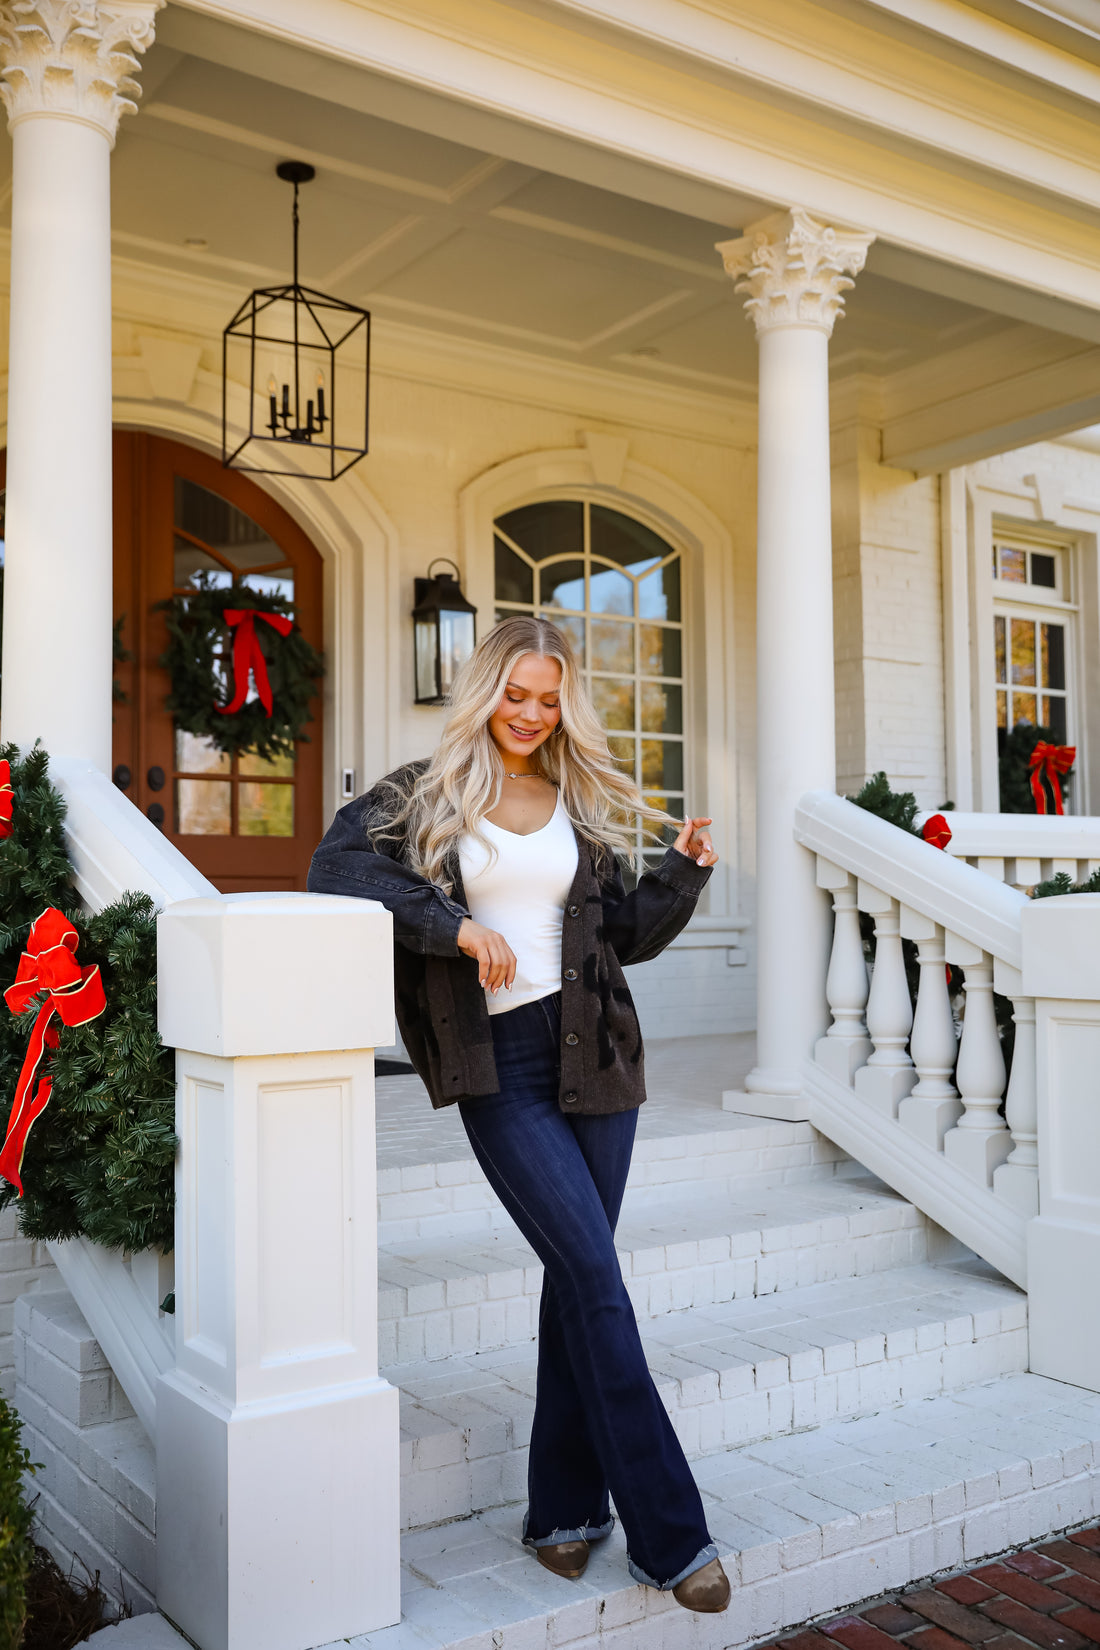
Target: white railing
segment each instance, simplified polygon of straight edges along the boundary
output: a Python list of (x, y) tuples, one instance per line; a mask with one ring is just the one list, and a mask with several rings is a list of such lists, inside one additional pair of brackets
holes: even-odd
[(1064, 871), (1077, 883), (1085, 882), (1100, 865), (1100, 817), (1046, 816), (950, 812), (947, 818), (953, 837), (946, 850), (950, 856), (964, 860), (970, 866), (1024, 891)]
[[(1034, 1004), (1022, 994), (1021, 920), (1027, 896), (829, 793), (810, 793), (798, 806), (795, 835), (817, 855), (817, 883), (832, 895), (835, 914), (834, 937), (825, 990), (832, 1023), (815, 1048), (807, 1074), (812, 1120), (830, 1137), (1018, 1284), (1026, 1280), (1025, 1223), (1038, 1209), (1035, 1111)], [(1018, 1043), (1007, 1120), (1000, 1113), (1006, 1071), (992, 1002), (994, 989), (1013, 999)], [(963, 968), (966, 1012), (958, 1046), (944, 964)], [(903, 954), (903, 938), (916, 942), (920, 982), (914, 1014)], [(874, 919), (876, 959), (869, 978), (860, 931), (860, 911)]]

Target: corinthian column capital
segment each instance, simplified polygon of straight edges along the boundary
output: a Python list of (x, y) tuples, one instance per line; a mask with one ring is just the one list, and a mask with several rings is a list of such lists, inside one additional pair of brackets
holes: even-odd
[(749, 293), (744, 304), (759, 333), (781, 327), (803, 327), (831, 334), (836, 317), (843, 311), (843, 293), (855, 283), (851, 278), (863, 268), (873, 234), (824, 224), (799, 207), (769, 217), (748, 226), (740, 238), (717, 244), (727, 273), (735, 279), (737, 291)]
[(78, 120), (102, 130), (113, 144), (121, 114), (137, 110), (139, 57), (154, 40), (154, 17), (166, 0), (0, 0), (0, 94), (8, 111), (9, 129), (26, 118), (47, 115)]

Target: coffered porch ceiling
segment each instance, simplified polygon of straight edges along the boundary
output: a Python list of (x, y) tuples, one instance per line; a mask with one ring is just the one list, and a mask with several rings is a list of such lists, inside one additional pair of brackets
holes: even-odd
[[(273, 175), (276, 161), (291, 155), (313, 161), (319, 175), (303, 194), (303, 279), (372, 308), (384, 339), (386, 325), (506, 351), (623, 377), (656, 395), (670, 390), (752, 407), (756, 373), (754, 336), (712, 246), (776, 207), (774, 201), (711, 188), (496, 122), (479, 125), (445, 98), (405, 94), (391, 82), (170, 5), (144, 66), (142, 112), (123, 123), (113, 163), (114, 247), (119, 264), (188, 280), (230, 308), (240, 291), (287, 277), (289, 192)], [(853, 291), (831, 347), (834, 380), (859, 380), (861, 400), (884, 425), (884, 456), (913, 468), (931, 468), (1100, 418), (1100, 316), (880, 240)], [(470, 141), (492, 133), (493, 148)]]

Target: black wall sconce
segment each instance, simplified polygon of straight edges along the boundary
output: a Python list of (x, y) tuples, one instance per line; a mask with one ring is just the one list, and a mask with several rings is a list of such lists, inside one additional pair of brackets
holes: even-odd
[[(464, 596), (459, 583), (459, 569), (449, 558), (441, 557), (431, 563), (427, 578), (416, 578), (414, 610), (415, 704), (443, 704), (451, 689), (457, 670), (473, 651), (476, 639), (475, 622), (477, 610)], [(444, 563), (455, 571), (435, 573), (434, 569)]]

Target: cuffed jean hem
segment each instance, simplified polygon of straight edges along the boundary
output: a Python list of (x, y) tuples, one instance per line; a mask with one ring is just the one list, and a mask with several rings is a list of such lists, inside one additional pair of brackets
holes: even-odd
[(571, 1529), (559, 1529), (544, 1537), (533, 1538), (524, 1533), (521, 1539), (524, 1545), (533, 1549), (575, 1541), (583, 1540), (591, 1542), (601, 1539), (609, 1535), (614, 1527), (615, 1520), (613, 1515), (601, 1526), (589, 1525)]
[(687, 1565), (677, 1574), (667, 1581), (659, 1582), (642, 1570), (627, 1556), (628, 1569), (633, 1579), (641, 1584), (663, 1591), (671, 1590), (693, 1573), (702, 1568), (718, 1556), (717, 1544), (711, 1542)]

